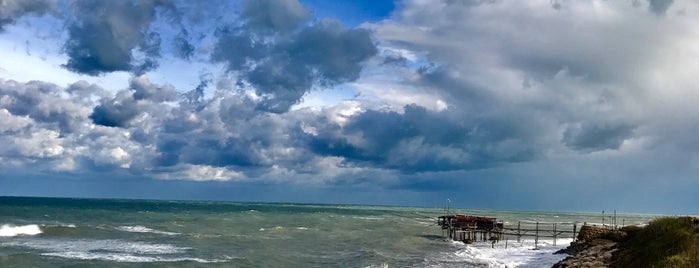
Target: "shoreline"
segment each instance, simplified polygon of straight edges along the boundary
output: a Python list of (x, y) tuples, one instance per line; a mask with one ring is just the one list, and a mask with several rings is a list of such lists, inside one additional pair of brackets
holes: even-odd
[(582, 227), (577, 241), (572, 242), (568, 247), (555, 253), (570, 255), (552, 266), (553, 268), (576, 267), (699, 267), (699, 217), (686, 217), (667, 217), (654, 220), (645, 226), (627, 226), (617, 229), (586, 225)]

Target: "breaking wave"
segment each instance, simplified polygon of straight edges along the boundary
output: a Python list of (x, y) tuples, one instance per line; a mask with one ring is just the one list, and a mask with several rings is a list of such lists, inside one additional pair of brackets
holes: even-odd
[(149, 228), (144, 226), (137, 225), (135, 226), (122, 226), (116, 227), (117, 230), (129, 232), (140, 233), (150, 233), (166, 235), (177, 235), (180, 233), (172, 232), (162, 231)]
[(175, 246), (174, 245), (142, 242), (116, 239), (96, 240), (92, 239), (64, 240), (47, 239), (45, 240), (24, 240), (10, 241), (0, 244), (0, 246), (20, 247), (33, 249), (43, 251), (40, 255), (72, 259), (89, 260), (99, 260), (119, 262), (141, 263), (154, 262), (172, 262), (189, 261), (203, 263), (209, 263), (226, 262), (229, 260), (206, 259), (183, 256), (182, 255), (192, 248)]
[(119, 262), (141, 263), (156, 262), (171, 262), (190, 261), (202, 263), (213, 263), (226, 262), (226, 260), (208, 260), (199, 258), (183, 257), (173, 257), (151, 256), (136, 255), (125, 253), (112, 253), (90, 252), (54, 252), (50, 253), (44, 253), (40, 255), (73, 259), (88, 260), (99, 260)]
[(41, 234), (42, 232), (38, 225), (34, 224), (19, 226), (9, 225), (5, 224), (5, 225), (0, 226), (0, 237), (13, 237), (23, 235), (34, 235)]

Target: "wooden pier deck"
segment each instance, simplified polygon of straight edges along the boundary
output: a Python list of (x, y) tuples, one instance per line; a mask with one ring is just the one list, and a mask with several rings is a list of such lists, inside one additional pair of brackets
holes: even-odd
[(518, 221), (516, 225), (507, 225), (502, 221), (497, 221), (496, 218), (472, 216), (454, 214), (450, 215), (439, 216), (437, 223), (441, 226), (443, 237), (467, 243), (471, 243), (481, 241), (490, 241), (493, 245), (499, 241), (512, 239), (521, 242), (524, 237), (534, 237), (535, 248), (538, 248), (539, 238), (553, 238), (553, 243), (555, 246), (558, 238), (571, 238), (576, 239), (578, 231), (578, 223), (550, 222)]

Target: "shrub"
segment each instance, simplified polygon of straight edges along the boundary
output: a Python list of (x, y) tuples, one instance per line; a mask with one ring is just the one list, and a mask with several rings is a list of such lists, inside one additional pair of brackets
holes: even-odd
[(623, 241), (619, 243), (619, 250), (614, 253), (612, 260), (612, 267), (697, 267), (698, 263), (697, 258), (699, 250), (699, 229), (693, 227), (692, 219), (688, 217), (684, 217), (674, 218), (669, 217), (657, 219), (653, 221), (647, 226), (642, 228), (630, 227), (625, 227), (627, 232), (627, 238)]

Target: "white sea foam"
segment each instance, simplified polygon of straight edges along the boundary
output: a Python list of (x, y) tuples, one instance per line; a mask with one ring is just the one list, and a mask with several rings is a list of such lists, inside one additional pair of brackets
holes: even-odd
[(352, 218), (356, 219), (367, 220), (383, 220), (386, 218), (381, 217), (377, 217), (363, 216), (353, 216)]
[(162, 244), (139, 242), (115, 239), (97, 240), (88, 239), (72, 240), (57, 240), (49, 239), (33, 240), (25, 240), (11, 241), (1, 244), (4, 246), (14, 246), (42, 250), (50, 253), (71, 252), (92, 252), (115, 253), (140, 254), (173, 254), (182, 253), (190, 248), (176, 246), (167, 244)]
[(538, 249), (535, 250), (534, 241), (527, 240), (522, 243), (508, 243), (508, 247), (504, 249), (505, 245), (502, 241), (492, 248), (490, 243), (477, 243), (469, 245), (465, 245), (460, 242), (454, 242), (457, 246), (461, 248), (454, 253), (458, 259), (490, 267), (519, 267), (523, 268), (534, 267), (550, 267), (567, 256), (564, 254), (552, 254), (556, 251), (567, 246), (573, 239), (557, 239), (557, 246), (553, 246), (553, 240), (540, 240), (538, 244)]
[(94, 260), (102, 260), (120, 262), (166, 262), (191, 261), (203, 263), (221, 262), (225, 262), (228, 260), (210, 260), (183, 256), (179, 256), (191, 248), (181, 247), (168, 244), (149, 243), (114, 239), (101, 240), (83, 239), (79, 240), (31, 239), (24, 239), (22, 240), (14, 240), (0, 243), (0, 246), (7, 247), (21, 247), (44, 251), (40, 255), (73, 259)]
[(5, 224), (5, 225), (0, 226), (0, 237), (13, 237), (23, 235), (34, 235), (41, 234), (42, 232), (38, 225), (34, 224), (19, 226), (9, 225)]
[(119, 262), (136, 262), (140, 263), (155, 262), (168, 262), (191, 261), (202, 263), (213, 263), (226, 262), (226, 260), (208, 260), (199, 258), (181, 257), (172, 257), (150, 256), (144, 256), (120, 253), (83, 252), (53, 252), (51, 253), (44, 253), (40, 255), (59, 257), (72, 259), (91, 260), (101, 260)]
[(134, 226), (122, 226), (116, 227), (117, 230), (126, 231), (126, 232), (143, 233), (150, 233), (166, 235), (178, 235), (179, 233), (163, 231), (153, 229), (143, 226), (138, 225)]

